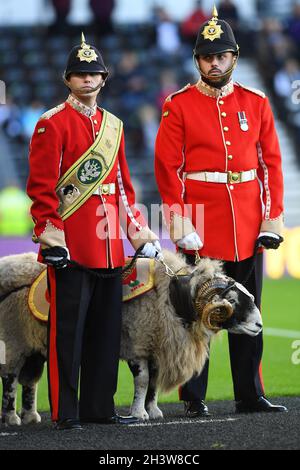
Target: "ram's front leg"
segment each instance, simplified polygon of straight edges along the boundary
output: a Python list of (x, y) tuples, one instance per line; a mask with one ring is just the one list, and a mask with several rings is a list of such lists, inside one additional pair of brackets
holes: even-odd
[(2, 423), (9, 425), (20, 425), (21, 421), (20, 417), (16, 414), (16, 400), (18, 380), (17, 375), (13, 374), (9, 374), (9, 375), (2, 377), (3, 388), (2, 405)]
[(23, 385), (22, 390), (22, 410), (21, 414), (22, 424), (41, 423), (41, 418), (37, 410), (37, 388), (38, 388), (37, 384), (32, 384), (30, 385)]
[(148, 364), (149, 372), (149, 384), (146, 397), (146, 409), (148, 413), (150, 419), (163, 419), (163, 414), (157, 405), (158, 397), (157, 383), (158, 371), (157, 367), (153, 360), (149, 360)]
[(148, 420), (149, 416), (145, 409), (145, 400), (148, 387), (149, 380), (148, 361), (143, 359), (139, 360), (129, 360), (128, 364), (134, 378), (134, 397), (133, 402), (131, 408), (131, 415), (144, 420)]

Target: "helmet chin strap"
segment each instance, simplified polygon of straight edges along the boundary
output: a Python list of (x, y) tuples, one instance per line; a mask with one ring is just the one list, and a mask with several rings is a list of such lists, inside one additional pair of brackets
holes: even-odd
[(104, 81), (97, 86), (88, 90), (83, 90), (79, 88), (71, 87), (69, 82), (67, 81), (65, 77), (63, 77), (63, 81), (66, 86), (74, 93), (77, 95), (81, 95), (84, 96), (89, 95), (100, 89), (105, 86), (105, 81)]
[(221, 86), (224, 86), (229, 80), (237, 64), (237, 63), (239, 56), (239, 52), (237, 52), (237, 53), (233, 58), (233, 62), (231, 66), (227, 71), (222, 74), (217, 75), (218, 80), (212, 80), (212, 76), (208, 74), (205, 74), (201, 69), (198, 62), (197, 58), (194, 56), (194, 60), (196, 67), (201, 75), (202, 78), (205, 78), (206, 83), (208, 81), (210, 85), (217, 88), (222, 84)]

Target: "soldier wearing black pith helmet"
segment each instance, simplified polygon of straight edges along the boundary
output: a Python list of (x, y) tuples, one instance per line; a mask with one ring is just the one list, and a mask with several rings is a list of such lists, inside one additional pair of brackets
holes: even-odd
[[(233, 82), (231, 77), (239, 56), (239, 47), (229, 24), (219, 18), (215, 7), (212, 18), (201, 25), (193, 53), (195, 63), (201, 77), (196, 84), (186, 86), (168, 97), (164, 105), (161, 122), (156, 141), (155, 169), (157, 182), (165, 210), (165, 218), (169, 225), (170, 235), (175, 244), (184, 251), (189, 261), (194, 264), (197, 255), (224, 261), (224, 270), (226, 274), (241, 283), (245, 280), (245, 286), (255, 299), (256, 305), (260, 309), (262, 286), (262, 251), (254, 258), (254, 247), (258, 244), (266, 248), (278, 248), (282, 241), (283, 217), (283, 181), (280, 150), (271, 107), (264, 93)], [(266, 411), (286, 411), (286, 407), (273, 405), (265, 399), (260, 366), (263, 346), (262, 333), (252, 338), (246, 335), (236, 335), (229, 333), (230, 358), (237, 412)], [(208, 377), (208, 360), (200, 376), (192, 379), (180, 388), (180, 399), (184, 401), (187, 417), (195, 417), (209, 414), (204, 402)], [(201, 213), (204, 218), (196, 217)]]
[[(101, 54), (97, 48), (88, 44), (86, 44), (85, 39), (82, 33), (82, 41), (81, 45), (74, 46), (71, 51), (68, 57), (66, 69), (65, 70), (63, 76), (64, 81), (68, 80), (71, 73), (100, 73), (105, 81), (107, 79), (109, 72), (105, 65)], [(68, 81), (66, 86), (69, 86)]]
[[(206, 22), (201, 26), (197, 36), (195, 47), (193, 53), (194, 60), (204, 82), (211, 84), (219, 88), (225, 85), (230, 79), (234, 69), (236, 67), (239, 54), (239, 47), (236, 42), (234, 34), (230, 25), (226, 21), (218, 19), (218, 14), (216, 8), (214, 7), (212, 19)], [(232, 62), (228, 68), (223, 73), (219, 74), (217, 78), (213, 77), (200, 68), (199, 61), (199, 57), (211, 56), (228, 52), (232, 52)]]
[[(154, 257), (160, 249), (156, 235), (152, 233), (135, 204), (135, 195), (126, 161), (123, 122), (106, 110), (97, 106), (97, 97), (109, 73), (98, 50), (87, 43), (82, 36), (82, 44), (74, 47), (69, 56), (63, 79), (70, 92), (66, 101), (45, 113), (38, 122), (31, 141), (29, 162), (30, 168), (27, 191), (33, 202), (31, 212), (35, 223), (33, 240), (41, 245), (39, 260), (47, 265), (50, 299), (48, 355), (48, 375), (51, 416), (58, 430), (81, 429), (80, 421), (85, 422), (114, 423), (127, 424), (137, 420), (132, 417), (121, 417), (115, 414), (113, 397), (116, 390), (120, 344), (122, 297), (121, 268), (125, 262), (120, 226), (120, 221), (134, 248), (144, 245), (142, 253), (149, 257)], [(70, 259), (88, 268), (88, 271), (68, 266)], [(79, 372), (80, 376), (80, 398), (78, 402)], [(91, 270), (95, 270), (96, 276), (91, 274)]]

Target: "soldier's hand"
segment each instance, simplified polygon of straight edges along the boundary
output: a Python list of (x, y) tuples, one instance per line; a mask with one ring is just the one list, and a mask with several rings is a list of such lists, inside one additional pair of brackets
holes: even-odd
[(184, 249), (189, 250), (200, 250), (203, 246), (203, 244), (199, 236), (196, 232), (192, 232), (176, 242), (177, 246)]
[(270, 232), (260, 232), (259, 236), (258, 237), (259, 246), (262, 246), (267, 249), (278, 249), (278, 248), (283, 241), (284, 239), (280, 235)]
[(141, 254), (145, 256), (146, 257), (153, 258), (162, 259), (163, 256), (161, 250), (161, 246), (158, 240), (153, 241), (155, 242), (147, 242), (144, 246), (141, 252)]
[(68, 261), (70, 258), (69, 252), (67, 248), (65, 247), (57, 246), (53, 246), (55, 247), (46, 248), (41, 250), (41, 253), (43, 257), (44, 262), (48, 265), (55, 267), (56, 269), (60, 269), (64, 268), (68, 265)]

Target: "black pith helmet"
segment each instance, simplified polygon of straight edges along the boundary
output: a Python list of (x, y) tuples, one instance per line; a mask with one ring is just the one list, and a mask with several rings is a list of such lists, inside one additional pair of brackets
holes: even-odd
[(70, 74), (73, 73), (87, 72), (88, 73), (101, 73), (105, 81), (109, 72), (105, 65), (101, 54), (98, 49), (93, 46), (86, 44), (84, 36), (82, 32), (82, 41), (81, 45), (74, 46), (71, 51), (68, 57), (66, 68), (63, 75), (63, 79), (67, 80)]
[(224, 52), (232, 52), (237, 55), (239, 51), (239, 47), (236, 41), (231, 26), (226, 21), (218, 19), (218, 12), (214, 6), (212, 19), (207, 21), (201, 25), (198, 33), (194, 50), (194, 57), (198, 57), (200, 55), (216, 54)]

